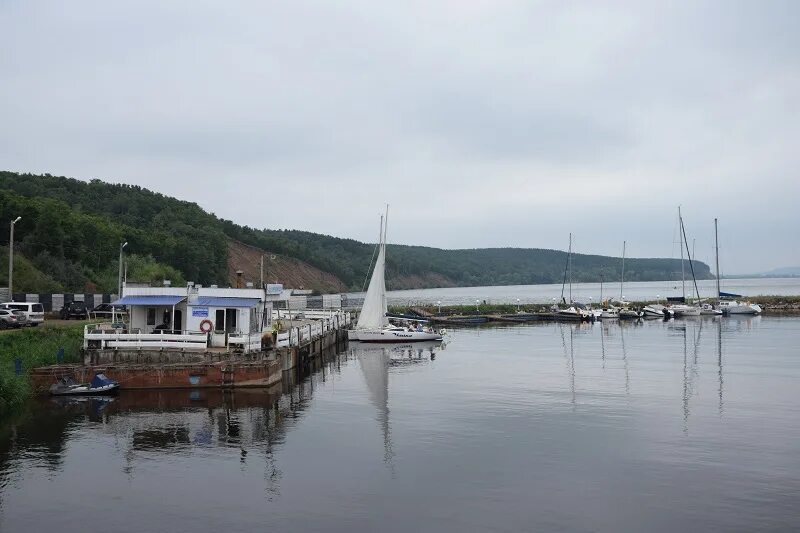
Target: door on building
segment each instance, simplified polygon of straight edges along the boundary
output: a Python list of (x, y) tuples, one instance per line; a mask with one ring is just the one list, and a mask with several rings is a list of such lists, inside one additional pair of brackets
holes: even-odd
[(179, 334), (182, 332), (182, 312), (179, 308), (174, 311), (174, 324), (172, 327), (175, 332)]
[(237, 321), (238, 309), (227, 308), (225, 311), (225, 329), (226, 333), (232, 333), (236, 331), (237, 327)]

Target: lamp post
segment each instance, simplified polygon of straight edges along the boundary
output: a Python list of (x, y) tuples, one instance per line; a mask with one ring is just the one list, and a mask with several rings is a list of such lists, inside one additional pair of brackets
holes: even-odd
[(437, 301), (438, 309), (438, 314), (441, 314), (441, 301)]
[(119, 262), (118, 285), (118, 299), (123, 297), (122, 291), (123, 275), (123, 249), (127, 246), (128, 242), (127, 241), (120, 245), (119, 258)]
[(13, 257), (14, 235), (14, 225), (23, 217), (19, 216), (10, 222), (9, 258), (8, 281), (9, 296), (9, 300), (13, 302)]
[(479, 301), (479, 299), (476, 299), (476, 312), (480, 311), (479, 310), (480, 299)]
[(520, 310), (520, 299), (518, 298), (516, 299), (517, 305), (517, 311), (519, 314)]

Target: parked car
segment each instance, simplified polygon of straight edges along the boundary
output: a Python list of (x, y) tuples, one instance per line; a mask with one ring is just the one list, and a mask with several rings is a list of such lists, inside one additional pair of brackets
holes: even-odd
[(64, 305), (60, 312), (60, 318), (66, 320), (73, 318), (78, 319), (89, 319), (89, 312), (84, 302), (80, 301), (73, 301)]
[(27, 318), (24, 312), (10, 309), (0, 308), (0, 328), (4, 329), (11, 328), (16, 328), (23, 327), (27, 322)]
[(90, 313), (93, 318), (105, 318), (110, 319), (113, 317), (121, 320), (127, 316), (127, 311), (124, 305), (115, 305), (108, 303), (102, 303), (93, 308)]
[(25, 315), (26, 321), (26, 325), (33, 326), (37, 326), (44, 321), (44, 308), (41, 303), (19, 302), (8, 302), (0, 304), (0, 308), (19, 311)]

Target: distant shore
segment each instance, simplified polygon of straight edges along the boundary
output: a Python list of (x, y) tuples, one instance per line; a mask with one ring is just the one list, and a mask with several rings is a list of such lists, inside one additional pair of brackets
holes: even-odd
[[(420, 309), (430, 314), (447, 315), (478, 316), (496, 314), (510, 314), (518, 312), (529, 313), (548, 312), (552, 304), (502, 304), (480, 303), (467, 305), (402, 305), (390, 306), (390, 312), (397, 313), (407, 313), (415, 309)], [(742, 298), (741, 300), (756, 303), (761, 306), (764, 315), (800, 315), (800, 296), (788, 296), (764, 295), (760, 296)], [(641, 307), (651, 304), (659, 303), (664, 304), (664, 299), (632, 302), (634, 307)]]

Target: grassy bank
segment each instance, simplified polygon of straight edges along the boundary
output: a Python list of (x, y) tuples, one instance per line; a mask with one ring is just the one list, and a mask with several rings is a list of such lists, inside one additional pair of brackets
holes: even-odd
[[(407, 313), (414, 309), (421, 309), (431, 314), (452, 315), (465, 315), (469, 316), (482, 315), (499, 315), (516, 313), (518, 309), (523, 312), (528, 312), (532, 313), (549, 311), (551, 304), (503, 304), (482, 303), (477, 306), (473, 304), (463, 305), (441, 305), (392, 306), (389, 310), (394, 313)], [(800, 313), (800, 296), (782, 296), (767, 295), (763, 296), (745, 297), (741, 300), (759, 304), (766, 313)], [(664, 299), (657, 301), (636, 301), (631, 303), (636, 308), (655, 303), (665, 304)], [(596, 302), (592, 305), (597, 306)]]
[[(83, 327), (79, 325), (64, 327), (50, 327), (44, 325), (37, 328), (29, 328), (0, 335), (0, 416), (4, 416), (10, 411), (22, 405), (31, 394), (29, 375), (30, 369), (55, 363), (59, 348), (64, 347), (64, 362), (76, 362), (80, 360), (80, 349), (82, 345)], [(22, 359), (22, 372), (18, 377), (15, 372), (15, 358)]]

